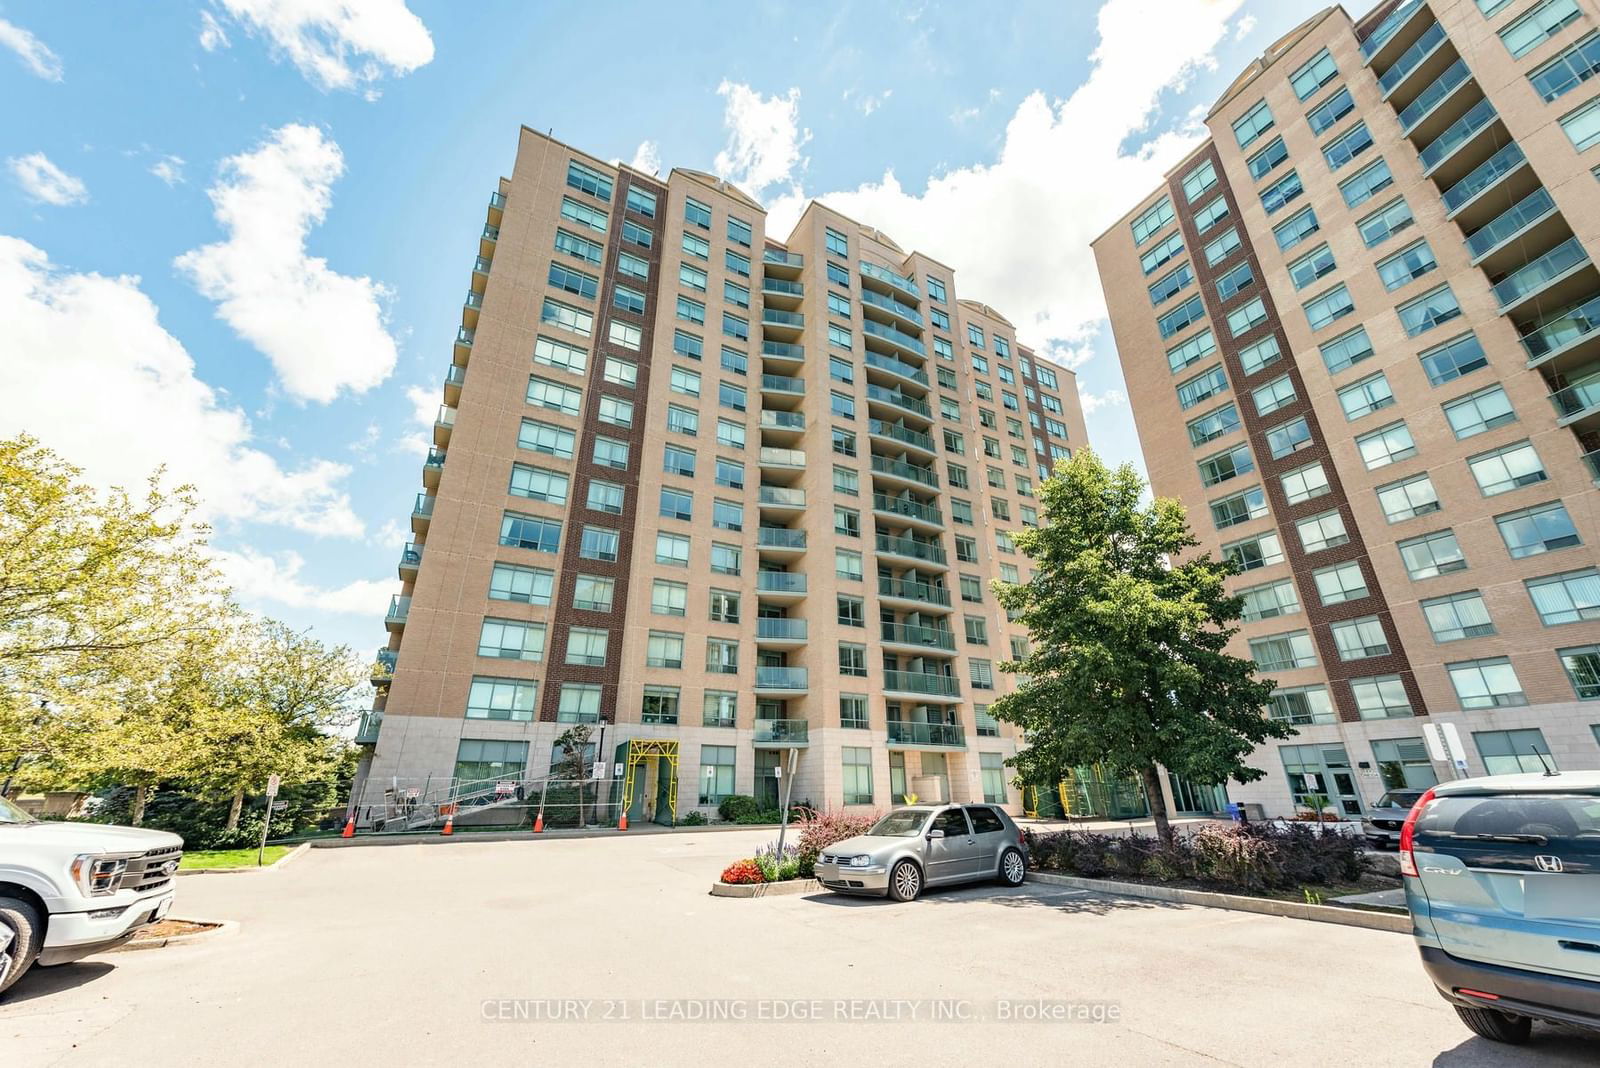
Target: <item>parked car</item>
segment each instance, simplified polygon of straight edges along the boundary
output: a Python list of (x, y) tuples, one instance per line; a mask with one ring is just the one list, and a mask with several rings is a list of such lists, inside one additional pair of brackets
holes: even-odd
[(1532, 1021), (1558, 1022), (1600, 1030), (1600, 772), (1495, 776), (1444, 783), (1425, 792), (1409, 815), (1402, 830), (1399, 858), (1416, 939), (1427, 974), (1471, 1031), (1498, 1042), (1521, 1043), (1530, 1037)]
[(1398, 849), (1402, 829), (1409, 813), (1425, 790), (1390, 790), (1382, 796), (1362, 821), (1362, 832), (1369, 846), (1374, 849)]
[(165, 916), (174, 898), (174, 875), (182, 854), (182, 838), (169, 833), (122, 826), (39, 821), (5, 799), (0, 797), (0, 993), (17, 982), (35, 963), (45, 967), (74, 961), (129, 941), (142, 927)]
[(1002, 809), (989, 805), (943, 805), (900, 808), (888, 813), (865, 834), (829, 845), (816, 862), (815, 875), (823, 886), (835, 892), (883, 896), (899, 901), (913, 901), (925, 888), (994, 878), (1011, 887), (1022, 884), (1026, 871), (1027, 847), (1023, 833)]

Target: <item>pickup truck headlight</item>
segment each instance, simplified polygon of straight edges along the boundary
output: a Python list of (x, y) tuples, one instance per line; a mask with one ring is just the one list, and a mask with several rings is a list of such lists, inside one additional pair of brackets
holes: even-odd
[(849, 862), (849, 866), (855, 868), (864, 868), (870, 866), (872, 859), (870, 855), (857, 855), (850, 858)]
[(86, 897), (107, 896), (116, 892), (121, 877), (127, 868), (127, 857), (110, 857), (84, 854), (76, 857), (71, 864), (72, 876)]

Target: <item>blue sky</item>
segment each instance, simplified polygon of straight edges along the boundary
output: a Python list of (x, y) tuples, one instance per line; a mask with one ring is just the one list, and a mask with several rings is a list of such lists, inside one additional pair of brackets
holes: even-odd
[(1023, 338), (1078, 366), (1094, 446), (1111, 459), (1141, 462), (1087, 244), (1197, 140), (1195, 117), (1272, 40), (1319, 8), (1306, 0), (1105, 0), (998, 5), (974, 20), (971, 4), (555, 4), (348, 0), (315, 18), (287, 0), (101, 4), (0, 2), (0, 316), (9, 342), (0, 366), (0, 436), (29, 430), (105, 484), (133, 484), (157, 464), (201, 489), (222, 563), (248, 606), (366, 651), (382, 643), (381, 619), (419, 470), (423, 414), (432, 419), (488, 194), (510, 168), (520, 122), (611, 159), (720, 171), (768, 204), (779, 237), (805, 197), (817, 197), (955, 266), (962, 295), (985, 300), (1014, 319)]

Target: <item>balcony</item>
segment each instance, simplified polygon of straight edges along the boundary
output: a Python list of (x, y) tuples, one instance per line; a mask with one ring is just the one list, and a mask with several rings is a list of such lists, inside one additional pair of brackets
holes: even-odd
[(933, 563), (942, 566), (947, 564), (946, 554), (937, 542), (920, 540), (910, 537), (898, 537), (878, 532), (875, 543), (879, 554)]
[(1589, 289), (1593, 288), (1593, 278), (1578, 281), (1577, 277), (1581, 269), (1591, 261), (1577, 237), (1572, 237), (1507, 276), (1492, 287), (1501, 315), (1510, 312), (1536, 297), (1547, 294), (1549, 298), (1560, 303), (1567, 303), (1552, 289), (1559, 289), (1563, 282), (1581, 284)]
[(864, 284), (869, 281), (874, 283), (874, 287), (886, 287), (892, 293), (897, 292), (912, 299), (915, 303), (920, 303), (920, 292), (914, 279), (865, 261), (860, 261), (860, 271)]
[(488, 203), (488, 216), (489, 222), (496, 226), (501, 225), (506, 201), (505, 195), (497, 191), (491, 193)]
[(936, 454), (932, 436), (897, 423), (876, 419), (869, 419), (868, 431), (870, 435), (895, 441), (920, 450), (932, 455)]
[(965, 749), (964, 732), (959, 724), (945, 723), (925, 723), (889, 720), (887, 724), (887, 745), (892, 748), (913, 749)]
[(883, 688), (886, 694), (905, 695), (938, 700), (947, 699), (960, 700), (960, 686), (955, 678), (929, 672), (886, 670), (882, 672)]
[(1521, 336), (1520, 341), (1528, 357), (1529, 366), (1549, 365), (1556, 356), (1570, 354), (1581, 348), (1596, 337), (1596, 330), (1600, 325), (1600, 293), (1558, 311), (1538, 322)]
[(424, 547), (421, 543), (407, 542), (403, 547), (398, 564), (399, 578), (403, 581), (415, 581), (423, 554)]
[(880, 598), (911, 602), (913, 609), (928, 605), (947, 607), (951, 606), (951, 594), (948, 589), (920, 581), (880, 576), (878, 580), (878, 589)]
[(774, 248), (768, 247), (763, 250), (762, 263), (767, 267), (773, 269), (764, 272), (770, 274), (779, 274), (786, 277), (797, 277), (804, 264), (804, 259), (801, 255)]
[(1571, 426), (1581, 420), (1588, 421), (1600, 412), (1600, 371), (1585, 379), (1549, 395), (1558, 419), (1558, 425)]
[(1439, 112), (1443, 105), (1463, 86), (1472, 80), (1472, 74), (1464, 60), (1458, 58), (1449, 66), (1398, 115), (1403, 134), (1430, 137), (1432, 131), (1423, 126), (1425, 120)]
[(482, 305), (482, 296), (469, 289), (466, 294), (463, 306), (463, 326), (474, 329), (478, 324), (478, 320)]
[(802, 282), (763, 276), (761, 290), (764, 295), (772, 298), (788, 307), (797, 307), (804, 294), (804, 286)]
[(869, 351), (865, 354), (864, 363), (870, 369), (880, 370), (917, 383), (926, 388), (930, 385), (927, 373), (920, 368), (897, 359)]
[(803, 511), (806, 506), (806, 492), (802, 489), (761, 485), (758, 492), (758, 506), (765, 510)]
[(784, 528), (763, 526), (757, 528), (757, 548), (772, 554), (787, 552), (798, 554), (804, 551), (807, 546), (806, 531)]
[(939, 485), (938, 475), (931, 469), (920, 467), (898, 460), (894, 460), (873, 454), (870, 463), (871, 469), (875, 474), (936, 489)]
[[(1523, 170), (1527, 164), (1527, 159), (1520, 146), (1513, 142), (1502, 148), (1443, 192), (1441, 196), (1449, 218), (1455, 219), (1508, 176)], [(1465, 217), (1457, 220), (1466, 230), (1471, 228)]]
[(804, 313), (787, 311), (764, 306), (761, 313), (761, 322), (763, 329), (764, 338), (793, 340), (799, 337), (804, 327)]
[(1481, 266), (1497, 251), (1509, 248), (1513, 253), (1525, 246), (1531, 229), (1549, 219), (1553, 229), (1559, 222), (1556, 206), (1548, 190), (1541, 186), (1469, 236), (1466, 241), (1466, 246), (1474, 264)]
[(865, 318), (862, 322), (863, 335), (869, 339), (876, 339), (886, 342), (899, 349), (921, 357), (926, 357), (926, 348), (921, 340), (910, 334), (893, 327)]
[(888, 389), (868, 383), (866, 390), (868, 404), (877, 403), (891, 405), (899, 409), (910, 412), (930, 421), (932, 417), (930, 407), (926, 402), (895, 390)]
[(1373, 59), (1384, 51), (1386, 45), (1396, 39), (1402, 29), (1421, 11), (1425, 10), (1422, 0), (1410, 0), (1403, 4), (1376, 26), (1371, 34), (1361, 41), (1360, 48), (1364, 60), (1370, 63)]
[(407, 621), (411, 599), (409, 595), (397, 595), (392, 596), (385, 620), (386, 628), (392, 631), (400, 630)]
[(805, 396), (805, 383), (803, 379), (773, 374), (762, 374), (760, 380), (760, 389), (763, 394), (772, 394), (799, 397)]
[(451, 364), (447, 370), (444, 382), (444, 394), (446, 407), (458, 407), (461, 389), (464, 384), (466, 369), (463, 365)]
[(944, 524), (941, 511), (937, 507), (920, 503), (911, 498), (878, 493), (873, 493), (873, 507), (876, 512), (894, 515), (915, 523), (929, 525), (943, 530)]
[(1498, 115), (1490, 101), (1486, 98), (1481, 100), (1442, 132), (1430, 143), (1419, 151), (1419, 158), (1425, 177), (1432, 174), (1448, 161), (1460, 157), (1466, 147), (1478, 139), (1479, 135), (1497, 124)]
[(1435, 21), (1408, 47), (1394, 61), (1377, 79), (1385, 99), (1421, 68), (1425, 61), (1437, 51), (1448, 39), (1442, 24)]
[(922, 315), (911, 305), (899, 301), (894, 298), (869, 289), (863, 289), (861, 293), (861, 301), (864, 307), (882, 311), (902, 321), (910, 323), (920, 329), (925, 324)]
[(755, 691), (759, 693), (804, 693), (808, 691), (808, 672), (806, 668), (781, 666), (756, 666)]
[(1600, 486), (1600, 450), (1595, 450), (1582, 455), (1581, 459), (1586, 466), (1591, 478)]
[(480, 255), (492, 257), (499, 237), (499, 227), (487, 223), (480, 235)]
[(757, 644), (775, 645), (780, 644), (802, 644), (808, 639), (808, 622), (803, 619), (768, 617), (757, 617)]
[(758, 594), (792, 598), (797, 600), (803, 597), (807, 591), (807, 575), (802, 573), (763, 570), (757, 572), (756, 587)]
[(759, 451), (759, 463), (760, 467), (786, 470), (803, 469), (806, 465), (806, 455), (804, 450), (766, 446), (762, 446)]
[(383, 713), (379, 711), (368, 711), (363, 714), (359, 722), (354, 740), (357, 745), (376, 745), (383, 720)]
[(804, 362), (804, 346), (797, 344), (769, 340), (762, 342), (761, 353), (764, 358), (771, 361)]
[(757, 719), (754, 723), (753, 745), (758, 748), (798, 748), (808, 746), (808, 721), (801, 719)]
[(764, 431), (791, 432), (802, 432), (805, 427), (805, 420), (802, 413), (767, 409), (763, 409), (760, 414), (760, 428)]
[(486, 283), (492, 264), (492, 259), (479, 255), (475, 260), (472, 271), (472, 278), (471, 285), (472, 291), (481, 295), (484, 291)]
[(423, 464), (423, 482), (428, 492), (436, 492), (446, 457), (446, 450), (431, 446)]
[(881, 639), (884, 645), (914, 649), (920, 652), (931, 650), (954, 653), (956, 647), (953, 633), (947, 629), (906, 624), (880, 623)]
[(436, 416), (433, 433), (434, 443), (437, 447), (444, 448), (448, 446), (451, 433), (456, 419), (457, 409), (449, 405), (441, 405)]
[(462, 325), (458, 330), (453, 349), (453, 363), (464, 367), (469, 361), (472, 348), (475, 338), (475, 330)]
[(411, 520), (413, 532), (420, 535), (426, 532), (434, 510), (436, 499), (434, 495), (426, 493), (418, 493), (415, 499)]
[(386, 647), (378, 650), (375, 657), (375, 662), (377, 669), (374, 674), (375, 679), (380, 676), (386, 678), (391, 677), (396, 669), (398, 660), (398, 650)]

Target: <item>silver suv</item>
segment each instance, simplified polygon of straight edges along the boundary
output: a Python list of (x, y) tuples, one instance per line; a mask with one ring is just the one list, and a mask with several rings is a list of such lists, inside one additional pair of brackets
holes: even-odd
[(1416, 939), (1426, 972), (1466, 1025), (1479, 1035), (1501, 1042), (1526, 1042), (1534, 1019), (1600, 1029), (1600, 771), (1555, 774), (1525, 774), (1458, 780), (1427, 790), (1409, 814), (1401, 834), (1400, 863)]
[(1025, 878), (1027, 845), (1022, 832), (1002, 809), (988, 805), (912, 806), (894, 810), (877, 822), (867, 834), (836, 842), (821, 853), (814, 868), (816, 876), (823, 886), (836, 892), (885, 896), (898, 901), (912, 901), (927, 887), (997, 878), (1007, 886), (1019, 886)]

